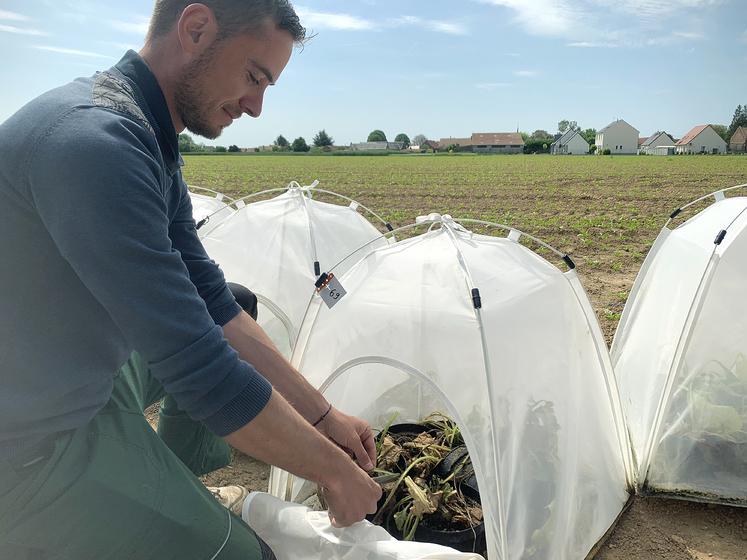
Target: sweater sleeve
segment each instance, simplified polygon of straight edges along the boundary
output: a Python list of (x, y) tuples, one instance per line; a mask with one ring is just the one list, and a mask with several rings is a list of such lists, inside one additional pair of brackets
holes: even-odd
[(119, 114), (98, 109), (77, 109), (59, 120), (38, 142), (28, 162), (29, 189), (40, 218), (61, 254), (96, 300), (105, 308), (130, 344), (139, 351), (148, 362), (154, 375), (183, 410), (221, 436), (231, 433), (250, 421), (262, 410), (270, 398), (272, 387), (252, 366), (241, 360), (225, 339), (221, 328), (213, 319), (190, 277), (189, 271), (169, 236), (169, 222), (164, 190), (168, 181), (159, 162), (160, 154), (154, 137), (140, 125)]
[(178, 183), (171, 187), (178, 190), (180, 201), (177, 213), (170, 226), (169, 234), (175, 249), (178, 250), (187, 269), (191, 280), (206, 305), (209, 312), (216, 324), (223, 326), (236, 316), (242, 310), (227, 285), (223, 273), (218, 266), (207, 254), (202, 243), (197, 234), (196, 225), (193, 218), (191, 202), (186, 184), (182, 181), (181, 173), (177, 173), (173, 179)]

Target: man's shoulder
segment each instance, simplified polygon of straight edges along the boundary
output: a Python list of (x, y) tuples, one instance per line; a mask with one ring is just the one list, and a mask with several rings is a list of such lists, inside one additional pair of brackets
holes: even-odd
[(80, 78), (45, 93), (32, 100), (0, 126), (0, 144), (19, 145), (37, 145), (53, 134), (58, 134), (73, 142), (83, 140), (82, 136), (101, 139), (101, 135), (110, 135), (122, 130), (121, 124), (148, 144), (156, 146), (154, 130), (138, 102), (133, 87), (123, 78), (110, 71), (104, 71), (87, 78)]
[(96, 74), (93, 80), (91, 96), (91, 102), (93, 106), (109, 109), (133, 119), (154, 135), (154, 130), (138, 101), (133, 87), (127, 80), (113, 72), (106, 71)]

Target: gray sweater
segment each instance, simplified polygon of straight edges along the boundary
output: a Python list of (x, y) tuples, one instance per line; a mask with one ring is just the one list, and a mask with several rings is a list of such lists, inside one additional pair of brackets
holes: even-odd
[(143, 60), (132, 50), (112, 69), (55, 89), (30, 102), (0, 126), (0, 456), (9, 455), (48, 434), (85, 425), (110, 398), (114, 375), (135, 348), (139, 351), (165, 389), (191, 417), (204, 422), (217, 435), (227, 435), (247, 423), (265, 407), (272, 390), (268, 382), (227, 344), (221, 327), (240, 312), (218, 266), (208, 258), (196, 233), (188, 191), (181, 175), (177, 138), (161, 88)]

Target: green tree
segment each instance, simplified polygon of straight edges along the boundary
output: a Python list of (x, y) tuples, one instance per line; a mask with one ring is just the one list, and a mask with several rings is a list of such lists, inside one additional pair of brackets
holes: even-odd
[(404, 133), (399, 133), (395, 138), (395, 142), (402, 142), (403, 144), (403, 148), (406, 149), (410, 147), (410, 138)]
[(230, 145), (228, 148), (228, 152), (235, 153), (237, 153), (241, 151), (239, 147), (236, 145)]
[(386, 142), (387, 140), (385, 133), (378, 129), (371, 132), (368, 136), (367, 141), (370, 142)]
[(553, 135), (542, 129), (535, 130), (530, 136), (529, 139), (531, 141), (553, 142)]
[(558, 124), (558, 132), (562, 134), (570, 130), (581, 130), (576, 121), (562, 120)]
[(219, 153), (223, 153), (227, 152), (227, 148), (224, 146), (216, 146), (215, 148), (215, 152)]
[(274, 144), (280, 148), (285, 149), (289, 148), (290, 145), (287, 139), (281, 134), (276, 139)]
[(309, 152), (310, 148), (303, 137), (299, 137), (294, 140), (292, 144), (292, 148), (293, 152)]
[(198, 151), (199, 147), (194, 141), (190, 135), (186, 134), (179, 134), (178, 139), (179, 151), (183, 153), (192, 152)]
[(727, 125), (715, 124), (710, 126), (712, 126), (712, 127), (722, 139), (724, 139), (727, 143), (728, 145), (730, 136), (728, 134), (728, 130), (726, 126)]
[(324, 129), (323, 129), (315, 135), (313, 139), (313, 143), (315, 147), (323, 147), (332, 146), (334, 142), (332, 138), (328, 135)]
[(427, 141), (427, 137), (422, 134), (418, 134), (412, 138), (412, 145), (420, 146), (421, 145)]
[(552, 137), (548, 138), (544, 138), (536, 139), (531, 137), (524, 145), (523, 151), (525, 154), (546, 153), (550, 152), (548, 146), (552, 141)]
[(581, 135), (590, 145), (595, 143), (597, 131), (593, 128), (588, 128), (582, 131), (581, 130)]
[(743, 126), (747, 126), (747, 104), (743, 106), (739, 104), (736, 109), (731, 123), (728, 129), (727, 135), (730, 140), (731, 138), (738, 127)]

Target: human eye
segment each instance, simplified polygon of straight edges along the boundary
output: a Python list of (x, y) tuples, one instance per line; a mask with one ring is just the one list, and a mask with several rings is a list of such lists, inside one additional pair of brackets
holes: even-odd
[(256, 86), (260, 84), (259, 78), (258, 80), (254, 72), (248, 69), (247, 74), (247, 75), (249, 82)]

